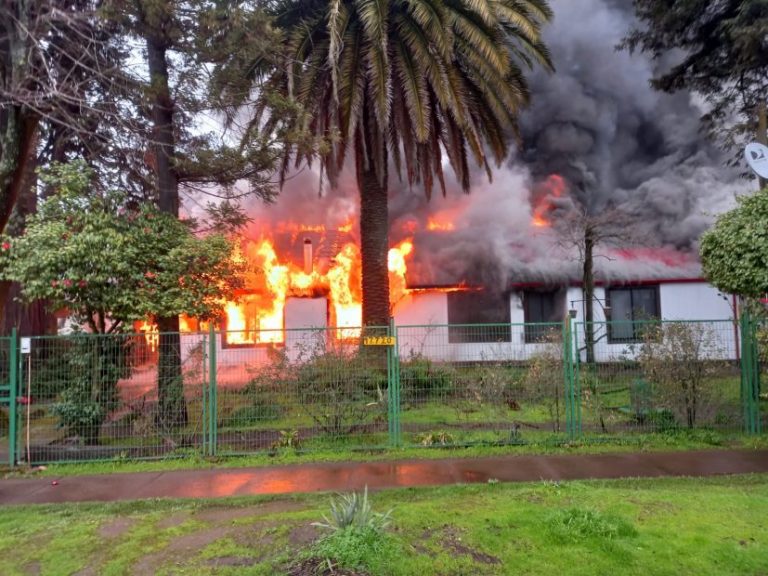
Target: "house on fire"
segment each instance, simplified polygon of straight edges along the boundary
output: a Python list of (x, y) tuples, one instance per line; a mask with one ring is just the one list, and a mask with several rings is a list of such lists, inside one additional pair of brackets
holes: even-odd
[[(579, 355), (585, 360), (584, 334), (585, 300), (577, 269), (558, 267), (560, 276), (548, 277), (523, 270), (502, 285), (492, 289), (479, 283), (445, 283), (442, 278), (431, 278), (414, 262), (417, 273), (405, 275), (406, 288), (400, 292), (393, 306), (400, 355), (405, 358), (420, 354), (435, 360), (455, 362), (506, 361), (525, 360), (549, 346), (561, 335), (565, 318), (572, 318)], [(594, 299), (595, 359), (600, 362), (615, 361), (632, 356), (641, 338), (639, 321), (654, 319), (711, 321), (720, 357), (736, 360), (738, 354), (738, 332), (732, 320), (736, 303), (734, 298), (720, 293), (702, 278), (699, 263), (690, 257), (673, 251), (623, 250), (597, 268)], [(225, 333), (217, 334), (218, 359), (224, 366), (255, 365), (267, 361), (272, 349), (279, 348), (291, 359), (298, 359), (317, 343), (318, 334), (341, 341), (359, 336), (358, 324), (342, 323), (343, 310), (333, 293), (316, 288), (300, 294), (288, 294), (281, 301), (281, 308), (269, 319), (272, 330), (259, 332), (252, 321), (260, 296), (246, 295), (236, 312), (229, 315)], [(298, 273), (314, 274), (321, 258), (333, 260), (332, 251), (316, 240), (304, 242), (309, 236), (294, 235), (294, 243), (304, 249), (295, 249)]]

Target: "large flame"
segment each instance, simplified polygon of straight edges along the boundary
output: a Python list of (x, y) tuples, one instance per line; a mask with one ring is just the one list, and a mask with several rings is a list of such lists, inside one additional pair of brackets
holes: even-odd
[(532, 211), (532, 219), (531, 224), (536, 227), (550, 227), (551, 223), (549, 216), (552, 211), (555, 207), (553, 199), (562, 197), (566, 191), (566, 182), (560, 175), (552, 174), (541, 184), (541, 191), (534, 200), (534, 205)]
[[(345, 242), (332, 258), (321, 267), (312, 263), (310, 272), (305, 266), (278, 257), (273, 239), (264, 237), (257, 241), (245, 241), (232, 257), (247, 264), (246, 290), (237, 300), (226, 304), (227, 344), (243, 345), (284, 342), (284, 316), (286, 301), (293, 296), (323, 296), (328, 298), (330, 314), (329, 324), (337, 329), (334, 334), (340, 339), (359, 338), (362, 319), (361, 257), (357, 243)], [(388, 252), (388, 262), (392, 305), (400, 300), (408, 291), (406, 284), (407, 260), (413, 250), (413, 242), (409, 239), (400, 242)], [(279, 226), (282, 233), (317, 232), (322, 228), (287, 224)], [(347, 223), (337, 229), (344, 234), (351, 229), (351, 224)]]

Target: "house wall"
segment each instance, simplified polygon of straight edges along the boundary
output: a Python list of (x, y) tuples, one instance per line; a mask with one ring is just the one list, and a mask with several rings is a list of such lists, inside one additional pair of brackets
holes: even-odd
[[(498, 341), (479, 343), (451, 343), (448, 321), (448, 292), (427, 290), (413, 292), (404, 297), (394, 308), (395, 323), (398, 328), (398, 353), (403, 360), (420, 354), (434, 360), (456, 362), (501, 361), (522, 361), (541, 353), (561, 354), (563, 349), (556, 343), (527, 343), (525, 338), (523, 290), (510, 293), (510, 339), (500, 331)], [(738, 358), (738, 335), (734, 330), (730, 300), (725, 298), (712, 286), (704, 282), (660, 283), (659, 295), (662, 318), (666, 320), (709, 320), (705, 324), (714, 334), (714, 357), (732, 359)], [(287, 334), (284, 350), (290, 359), (298, 360), (309, 350), (324, 346), (327, 336), (327, 303), (324, 298), (312, 299), (291, 298), (287, 301), (285, 314)], [(221, 336), (217, 335), (219, 381), (235, 383), (247, 380), (247, 371), (271, 361), (271, 346), (265, 345), (246, 348), (221, 348)], [(634, 358), (637, 347), (624, 343), (610, 343), (607, 338), (604, 308), (606, 292), (605, 287), (596, 287), (595, 296), (598, 301), (594, 311), (596, 330), (595, 359), (601, 363)], [(564, 293), (564, 311), (575, 310), (573, 322), (579, 356), (585, 362), (583, 290), (578, 287), (569, 287)], [(183, 340), (185, 358), (192, 355), (203, 337), (196, 335), (184, 335)]]
[[(724, 297), (716, 288), (705, 282), (659, 283), (659, 301), (662, 320), (690, 320), (702, 321), (702, 329), (710, 332), (705, 341), (712, 341), (710, 356), (722, 359), (738, 359), (738, 335), (734, 329), (733, 314), (730, 297)], [(606, 291), (604, 287), (596, 287), (595, 294), (598, 304), (594, 307), (595, 335), (595, 361), (606, 362), (636, 358), (637, 346), (626, 343), (612, 343), (608, 341), (603, 305), (606, 300)], [(578, 352), (582, 361), (586, 361), (583, 307), (583, 292), (581, 288), (571, 287), (568, 291), (569, 306), (576, 310), (573, 329), (577, 332)]]
[[(451, 343), (447, 323), (447, 295), (443, 293), (419, 292), (409, 295), (395, 310), (400, 355), (403, 359), (413, 355), (425, 355), (435, 360), (458, 362), (464, 361), (473, 362), (487, 360), (525, 360), (536, 354), (562, 352), (554, 349), (558, 345), (550, 343), (525, 343), (523, 293), (521, 289), (510, 294), (511, 341), (482, 343)], [(663, 320), (705, 320), (702, 324), (711, 334), (712, 343), (710, 356), (723, 359), (738, 359), (738, 335), (731, 320), (733, 315), (730, 299), (724, 297), (712, 286), (704, 282), (659, 283), (660, 308)], [(595, 297), (598, 301), (594, 308), (596, 331), (595, 359), (600, 363), (635, 358), (637, 347), (624, 343), (610, 343), (607, 337), (605, 309), (606, 289), (598, 285), (595, 290)], [(586, 361), (584, 325), (584, 297), (581, 287), (569, 287), (564, 294), (564, 311), (575, 310), (573, 329), (577, 332), (576, 341), (582, 361)]]

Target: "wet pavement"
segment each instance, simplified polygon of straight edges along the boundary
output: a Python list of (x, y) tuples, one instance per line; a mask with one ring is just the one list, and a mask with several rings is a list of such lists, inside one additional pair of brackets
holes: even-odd
[(484, 483), (492, 479), (505, 482), (551, 480), (604, 479), (627, 477), (698, 476), (768, 472), (768, 450), (714, 450), (708, 451), (587, 455), (514, 456), (468, 459), (421, 460), (360, 463), (327, 463), (261, 468), (189, 470), (48, 478), (16, 478), (0, 480), (0, 505), (18, 504), (128, 500), (154, 498), (203, 498), (324, 491), (344, 491), (361, 489), (366, 486), (373, 489), (470, 483)]

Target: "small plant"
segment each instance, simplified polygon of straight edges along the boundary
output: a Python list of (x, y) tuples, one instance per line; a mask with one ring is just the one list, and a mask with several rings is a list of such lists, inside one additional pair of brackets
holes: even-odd
[(279, 432), (279, 437), (272, 445), (272, 449), (279, 449), (283, 448), (290, 449), (299, 449), (301, 444), (298, 430), (283, 430)]
[(445, 431), (440, 431), (436, 432), (422, 434), (417, 438), (422, 446), (446, 446), (454, 443), (454, 437), (449, 433)]
[(556, 539), (562, 542), (575, 542), (591, 538), (606, 540), (615, 540), (615, 539), (635, 536), (638, 532), (628, 521), (616, 515), (603, 513), (595, 510), (576, 508), (570, 508), (563, 510), (559, 510), (549, 518), (548, 523), (549, 530)]
[(715, 379), (726, 367), (725, 362), (716, 360), (723, 357), (723, 351), (713, 327), (700, 323), (666, 322), (649, 326), (644, 332), (644, 339), (637, 356), (646, 379), (651, 384), (656, 405), (670, 412), (676, 421), (692, 429), (703, 423), (711, 423), (724, 406), (724, 400)]
[(383, 567), (389, 565), (397, 552), (397, 547), (392, 537), (384, 531), (391, 521), (391, 510), (383, 514), (373, 512), (366, 487), (362, 494), (355, 492), (348, 494), (341, 494), (331, 500), (331, 507), (329, 516), (323, 515), (323, 522), (317, 522), (312, 525), (331, 531), (313, 545), (304, 561), (299, 564), (291, 574), (334, 574), (337, 568), (354, 570), (365, 569), (373, 565)]
[(252, 401), (250, 405), (240, 407), (234, 411), (225, 423), (230, 426), (237, 427), (246, 427), (256, 425), (260, 423), (277, 420), (282, 416), (283, 412), (280, 405), (274, 400), (269, 397), (256, 396)]
[(384, 514), (373, 512), (369, 499), (368, 499), (367, 485), (362, 494), (355, 492), (347, 494), (339, 494), (336, 498), (331, 500), (331, 508), (329, 516), (322, 515), (324, 522), (314, 522), (314, 526), (336, 531), (352, 527), (372, 529), (378, 531), (382, 531), (391, 523), (391, 509)]

